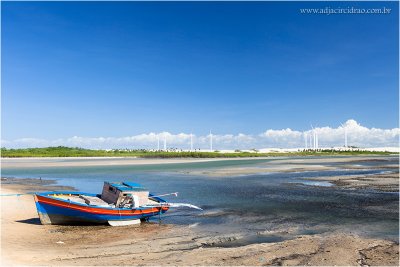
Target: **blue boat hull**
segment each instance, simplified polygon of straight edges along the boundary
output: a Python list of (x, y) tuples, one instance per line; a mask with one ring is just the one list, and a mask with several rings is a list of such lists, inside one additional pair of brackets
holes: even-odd
[(126, 209), (94, 207), (86, 206), (81, 204), (68, 202), (43, 195), (35, 195), (35, 201), (38, 214), (42, 224), (77, 224), (81, 223), (100, 224), (105, 224), (110, 221), (121, 221), (144, 220), (150, 217), (165, 213), (168, 209), (168, 207), (154, 207), (143, 209), (139, 208), (135, 209)]

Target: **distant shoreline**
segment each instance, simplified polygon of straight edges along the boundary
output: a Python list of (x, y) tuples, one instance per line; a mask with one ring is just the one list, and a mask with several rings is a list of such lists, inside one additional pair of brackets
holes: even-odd
[(273, 157), (286, 156), (284, 157), (297, 156), (344, 156), (389, 155), (398, 155), (399, 152), (371, 149), (370, 150), (358, 148), (343, 148), (321, 149), (314, 150), (308, 149), (266, 149), (258, 150), (254, 149), (250, 150), (199, 151), (170, 150), (166, 151), (143, 150), (116, 149), (110, 150), (98, 150), (79, 148), (61, 147), (32, 148), (18, 149), (13, 149), (1, 148), (1, 158), (151, 158), (155, 159), (172, 158), (197, 158), (202, 159), (225, 158), (252, 158)]
[[(206, 162), (224, 160), (224, 158), (151, 158), (123, 157), (29, 157), (24, 158), (1, 158), (2, 168), (16, 168), (20, 167), (24, 168), (29, 167), (72, 167), (95, 166), (113, 166), (136, 165), (146, 165), (169, 164), (191, 163), (200, 162)], [(244, 158), (236, 158), (228, 160), (239, 160)]]

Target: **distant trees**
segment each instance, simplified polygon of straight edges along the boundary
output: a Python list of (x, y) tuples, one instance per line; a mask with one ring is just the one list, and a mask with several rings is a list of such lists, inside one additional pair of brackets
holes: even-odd
[(36, 148), (14, 149), (8, 149), (4, 147), (1, 148), (1, 157), (15, 158), (20, 157), (111, 157), (115, 156), (122, 157), (162, 158), (222, 158), (241, 157), (294, 156), (302, 156), (325, 155), (329, 156), (336, 155), (380, 155), (399, 154), (397, 153), (356, 150), (352, 149), (342, 151), (330, 149), (309, 150), (305, 150), (293, 152), (278, 152), (260, 153), (254, 149), (250, 152), (245, 152), (240, 150), (230, 153), (221, 153), (220, 151), (208, 152), (202, 152), (197, 150), (193, 151), (186, 151), (175, 149), (165, 151), (161, 151), (141, 149), (123, 149), (97, 150), (87, 149), (76, 147), (69, 147), (59, 146), (57, 147)]

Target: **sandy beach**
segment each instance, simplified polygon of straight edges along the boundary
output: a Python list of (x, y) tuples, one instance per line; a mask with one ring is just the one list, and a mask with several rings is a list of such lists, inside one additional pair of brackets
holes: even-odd
[[(358, 165), (357, 163), (367, 162), (372, 160), (377, 161), (381, 161), (380, 169), (392, 169), (395, 173), (382, 174), (370, 176), (364, 175), (351, 176), (317, 177), (308, 179), (308, 180), (325, 181), (331, 182), (337, 186), (348, 188), (371, 188), (383, 191), (399, 192), (399, 179), (398, 170), (399, 166), (390, 162), (387, 158), (383, 157), (333, 157), (329, 158), (311, 157), (309, 158), (280, 158), (272, 160), (262, 164), (258, 164), (257, 167), (250, 166), (242, 167), (237, 167), (221, 168), (210, 170), (196, 170), (185, 173), (195, 175), (203, 175), (220, 178), (225, 177), (247, 175), (281, 172), (323, 171), (335, 170), (338, 166), (326, 164), (331, 163), (340, 164), (342, 168), (351, 169), (367, 169), (372, 167)], [(375, 165), (373, 168), (376, 169)]]
[[(215, 172), (202, 172), (202, 174), (220, 176), (236, 174), (247, 174), (280, 171), (298, 171), (306, 169), (311, 170), (330, 169), (322, 164), (332, 162), (332, 158), (338, 163), (354, 162), (356, 157), (350, 156), (335, 156), (328, 158), (310, 156), (310, 157), (295, 158), (283, 157), (258, 157), (218, 158), (148, 158), (126, 157), (50, 157), (28, 158), (2, 158), (1, 163), (2, 167), (7, 168), (64, 167), (106, 166), (126, 166), (172, 164), (195, 163), (207, 162), (224, 161), (261, 160), (268, 160), (268, 163), (264, 164), (263, 168), (238, 168), (230, 167), (226, 169), (222, 168)], [(372, 159), (381, 158), (372, 156), (366, 157), (358, 156), (356, 161), (367, 161)], [(196, 174), (195, 171), (190, 173)], [(380, 160), (385, 161), (385, 159)]]
[(342, 188), (353, 189), (372, 189), (380, 191), (389, 192), (399, 192), (399, 173), (383, 173), (381, 174), (369, 175), (358, 175), (340, 176), (336, 176), (316, 178), (309, 178), (306, 180), (323, 181), (327, 181), (332, 183), (337, 186)]
[[(16, 196), (2, 197), (1, 221), (2, 225), (2, 266), (19, 265), (82, 265), (86, 266), (133, 265), (349, 265), (353, 266), (374, 265), (390, 265), (394, 266), (398, 264), (398, 244), (385, 240), (363, 238), (354, 234), (332, 233), (320, 235), (309, 235), (299, 236), (295, 239), (276, 243), (254, 244), (246, 246), (230, 248), (217, 247), (219, 243), (241, 237), (229, 236), (200, 236), (193, 231), (190, 226), (178, 226), (153, 223), (146, 223), (139, 226), (130, 226), (115, 228), (104, 226), (59, 226), (55, 225), (45, 226), (41, 225), (37, 216), (32, 195)], [(1, 194), (23, 193), (40, 187), (40, 182), (27, 179), (26, 185), (10, 183), (2, 185)]]
[[(132, 157), (81, 157), (73, 158), (69, 157), (51, 158), (42, 157), (44, 158), (2, 158), (1, 162), (3, 167), (11, 168), (42, 167), (70, 167), (93, 166), (116, 166), (139, 165), (173, 164), (186, 163), (206, 162), (215, 161), (228, 160), (225, 158), (180, 158), (162, 159), (160, 158), (148, 159)], [(247, 158), (229, 158), (229, 160), (242, 160)]]
[[(345, 232), (334, 230), (320, 234), (298, 235), (291, 239), (279, 242), (259, 243), (241, 246), (224, 246), (230, 242), (244, 238), (240, 235), (206, 235), (196, 230), (196, 225), (175, 225), (159, 223), (143, 223), (138, 226), (111, 227), (107, 226), (73, 226), (41, 225), (37, 215), (32, 195), (1, 196), (1, 262), (3, 266), (17, 265), (68, 266), (167, 265), (249, 265), (253, 266), (270, 265), (304, 265), (381, 266), (385, 265), (398, 266), (399, 256), (399, 243), (388, 240), (364, 237), (352, 232)], [(398, 174), (381, 174), (365, 178), (361, 175), (354, 177), (332, 177), (324, 179), (334, 183), (337, 187), (358, 188), (370, 188), (383, 191), (398, 188)], [(47, 180), (2, 178), (1, 194), (16, 194), (34, 191), (63, 190), (72, 188), (61, 187)], [(307, 159), (307, 164), (301, 159), (280, 159), (269, 162), (264, 168), (285, 171), (310, 170), (328, 168), (324, 165), (325, 159)], [(215, 169), (220, 179), (229, 174), (253, 173), (258, 170), (254, 168), (232, 168)], [(334, 159), (343, 162), (353, 162), (355, 157)], [(293, 231), (282, 226), (278, 231), (288, 232)], [(148, 160), (149, 164), (156, 162), (167, 162), (163, 160)], [(14, 161), (19, 167), (26, 163)], [(357, 160), (370, 160), (370, 158), (357, 158)]]

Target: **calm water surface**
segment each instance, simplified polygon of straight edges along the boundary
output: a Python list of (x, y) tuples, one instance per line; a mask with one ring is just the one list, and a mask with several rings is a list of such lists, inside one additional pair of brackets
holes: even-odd
[(393, 169), (385, 169), (384, 166), (390, 164), (398, 164), (398, 157), (393, 157), (384, 162), (378, 161), (355, 162), (354, 165), (367, 167), (363, 169), (348, 169), (349, 163), (338, 163), (333, 161), (323, 165), (336, 166), (337, 170), (321, 171), (287, 172), (225, 177), (212, 177), (181, 174), (194, 169), (209, 169), (233, 166), (238, 167), (251, 165), (256, 167), (269, 161), (264, 159), (173, 164), (163, 165), (70, 167), (20, 168), (2, 168), (2, 176), (56, 179), (59, 184), (73, 186), (81, 191), (100, 193), (104, 181), (132, 181), (139, 182), (156, 194), (179, 192), (178, 198), (166, 197), (170, 202), (187, 202), (202, 207), (205, 211), (183, 210), (173, 210), (162, 216), (162, 223), (171, 223), (191, 226), (201, 232), (212, 234), (233, 234), (246, 236), (238, 241), (230, 242), (226, 246), (245, 244), (256, 242), (273, 242), (294, 237), (300, 234), (313, 234), (338, 230), (355, 233), (371, 237), (378, 237), (398, 241), (399, 228), (398, 224), (399, 194), (378, 192), (371, 190), (352, 190), (333, 187), (327, 182), (307, 181), (303, 178), (361, 174), (371, 175), (384, 172), (393, 172)]

